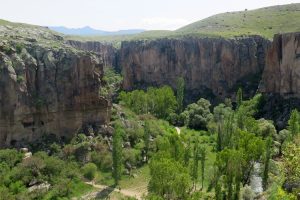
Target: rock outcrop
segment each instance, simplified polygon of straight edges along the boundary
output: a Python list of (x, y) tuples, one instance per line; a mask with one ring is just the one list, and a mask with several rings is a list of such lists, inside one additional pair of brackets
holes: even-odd
[(292, 98), (290, 97), (300, 98), (300, 32), (296, 33), (291, 33), (281, 34), (275, 35), (273, 41), (272, 45), (267, 54), (266, 59), (266, 65), (265, 69), (263, 73), (262, 80), (260, 86), (260, 91), (264, 93), (271, 94), (278, 94), (285, 98)]
[(182, 76), (185, 80), (187, 102), (198, 100), (200, 96), (212, 99), (230, 97), (233, 95), (239, 86), (243, 87), (246, 95), (251, 96), (256, 92), (265, 64), (265, 54), (270, 42), (258, 36), (253, 36), (246, 38), (229, 39), (213, 38), (193, 38), (171, 39), (160, 39), (152, 41), (139, 41), (123, 42), (119, 54), (119, 58), (118, 62), (122, 69), (124, 77), (123, 89), (130, 90), (137, 88), (145, 88), (149, 86), (154, 86), (169, 85), (176, 89), (176, 79)]
[(116, 66), (116, 61), (117, 49), (112, 46), (114, 45), (107, 43), (103, 43), (95, 41), (85, 41), (67, 40), (66, 43), (78, 49), (84, 50), (85, 51), (89, 51), (93, 52), (97, 54), (101, 57), (103, 61), (104, 67), (109, 67)]
[(102, 85), (103, 67), (103, 63), (99, 56), (91, 53), (77, 50), (64, 44), (57, 40), (30, 40), (22, 35), (18, 35), (17, 39), (4, 36), (0, 43), (0, 147), (7, 146), (17, 146), (23, 143), (36, 140), (46, 134), (54, 134), (61, 138), (70, 138), (81, 129), (88, 127), (96, 128), (108, 122), (110, 118), (110, 102), (104, 98), (99, 96), (99, 90)]
[(263, 73), (261, 82), (259, 86), (259, 91), (264, 94), (266, 103), (262, 111), (264, 117), (269, 119), (273, 119), (277, 128), (282, 129), (285, 127), (290, 116), (292, 109), (296, 108), (300, 109), (300, 100), (299, 102), (300, 94), (300, 32), (296, 33), (292, 33), (280, 34), (274, 36), (273, 42), (271, 46), (268, 51), (266, 58), (266, 66)]

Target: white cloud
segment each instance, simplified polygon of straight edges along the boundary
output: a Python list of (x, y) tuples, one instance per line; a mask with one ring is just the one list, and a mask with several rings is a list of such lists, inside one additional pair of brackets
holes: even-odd
[(152, 30), (155, 26), (155, 29), (165, 29), (174, 30), (183, 26), (189, 23), (189, 21), (185, 19), (181, 18), (171, 18), (157, 17), (154, 17), (150, 18), (145, 18), (141, 20), (141, 23), (143, 27), (152, 27)]

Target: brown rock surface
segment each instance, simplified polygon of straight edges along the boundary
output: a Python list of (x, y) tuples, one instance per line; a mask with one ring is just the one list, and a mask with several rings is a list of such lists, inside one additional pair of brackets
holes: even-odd
[(253, 95), (257, 89), (263, 69), (265, 65), (265, 53), (270, 41), (257, 36), (247, 38), (231, 39), (205, 38), (162, 39), (151, 41), (141, 41), (123, 42), (119, 54), (119, 64), (122, 68), (124, 79), (123, 85), (125, 90), (130, 90), (136, 88), (145, 88), (149, 86), (154, 86), (169, 85), (175, 88), (177, 78), (182, 76), (186, 83), (187, 99), (196, 100), (201, 96), (208, 97), (206, 96), (223, 98), (232, 96), (236, 91), (238, 86), (242, 85), (246, 94)]
[(107, 123), (110, 117), (110, 102), (99, 96), (99, 90), (101, 86), (101, 79), (103, 75), (103, 64), (99, 57), (89, 53), (76, 50), (66, 46), (55, 47), (32, 43), (24, 43), (22, 48), (16, 44), (14, 40), (0, 42), (0, 147), (13, 145), (17, 145), (22, 142), (33, 141), (45, 134), (53, 134), (63, 138), (69, 138), (85, 125), (94, 126)]
[(262, 80), (260, 86), (260, 91), (264, 93), (271, 94), (278, 94), (284, 98), (288, 98), (293, 97), (300, 98), (300, 32), (296, 33), (290, 33), (275, 35), (272, 45), (268, 52), (266, 59), (266, 65), (265, 69), (263, 73)]
[(98, 42), (96, 41), (90, 41), (82, 42), (84, 41), (67, 40), (66, 43), (78, 49), (80, 49), (86, 51), (90, 51), (95, 53), (101, 56), (104, 66), (111, 67), (116, 65), (116, 53), (117, 51), (111, 44)]

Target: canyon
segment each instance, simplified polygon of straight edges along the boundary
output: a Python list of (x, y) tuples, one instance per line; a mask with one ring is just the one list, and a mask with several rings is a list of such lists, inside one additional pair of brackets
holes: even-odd
[[(239, 87), (243, 87), (245, 99), (251, 97), (258, 91), (268, 96), (275, 95), (285, 99), (300, 98), (299, 66), (300, 58), (300, 34), (295, 32), (275, 36), (273, 42), (257, 35), (229, 39), (221, 38), (207, 38), (191, 37), (148, 40), (122, 41), (120, 48), (115, 48), (112, 44), (93, 41), (86, 41), (67, 40), (60, 36), (39, 28), (32, 33), (32, 28), (27, 30), (26, 35), (15, 32), (16, 28), (8, 27), (5, 29), (10, 31), (7, 38), (0, 43), (0, 63), (1, 67), (0, 76), (0, 146), (20, 145), (28, 141), (33, 141), (46, 134), (54, 134), (61, 138), (68, 138), (76, 133), (92, 128), (96, 132), (104, 125), (109, 123), (111, 108), (110, 100), (100, 96), (99, 92), (106, 82), (102, 80), (104, 73), (103, 68), (112, 67), (123, 75), (123, 90), (144, 89), (151, 86), (157, 87), (169, 84), (176, 91), (176, 82), (179, 77), (183, 77), (185, 81), (185, 104), (195, 101), (202, 96), (216, 103), (230, 97), (234, 101), (236, 92)], [(294, 103), (281, 114), (280, 122), (285, 120), (292, 107), (297, 107), (298, 103)]]

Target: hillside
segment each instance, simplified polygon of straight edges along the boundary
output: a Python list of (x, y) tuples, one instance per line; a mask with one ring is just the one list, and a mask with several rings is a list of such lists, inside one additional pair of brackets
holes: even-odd
[(77, 36), (66, 36), (69, 38), (78, 40), (111, 42), (118, 46), (119, 46), (121, 41), (153, 39), (162, 38), (174, 38), (190, 36), (203, 37), (223, 37), (228, 38), (245, 35), (260, 35), (267, 38), (272, 39), (274, 34), (279, 33), (295, 32), (300, 31), (299, 21), (300, 15), (300, 3), (296, 3), (294, 4), (282, 5), (262, 8), (254, 10), (249, 10), (234, 12), (229, 12), (215, 15), (188, 25), (177, 30), (173, 31), (160, 30), (150, 31), (146, 31), (142, 33), (130, 35), (106, 36), (89, 36), (85, 37)]
[(249, 11), (248, 10), (236, 12), (229, 12), (216, 15), (210, 17), (191, 24), (181, 28), (175, 31), (180, 34), (194, 33), (201, 34), (214, 34), (223, 36), (228, 37), (242, 35), (249, 35), (256, 34), (264, 36), (268, 38), (272, 38), (274, 34), (279, 33), (293, 32), (300, 31), (299, 21), (300, 15), (300, 3), (292, 4), (268, 7)]

